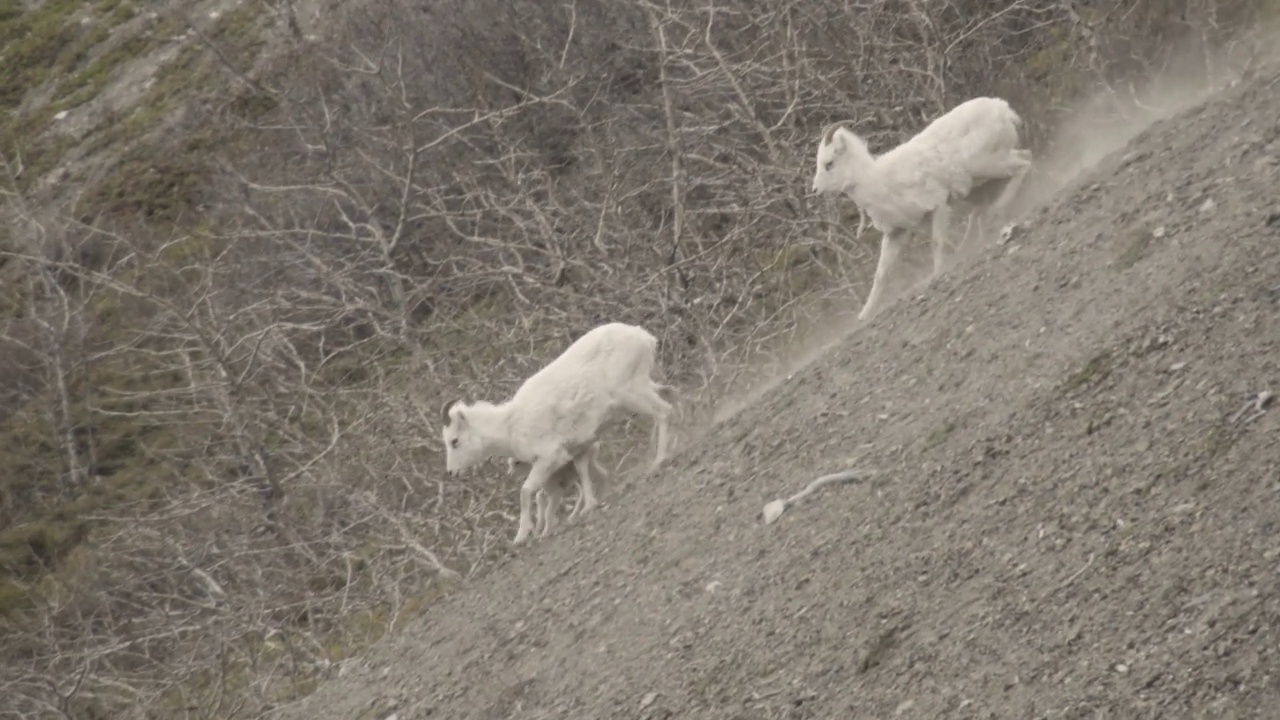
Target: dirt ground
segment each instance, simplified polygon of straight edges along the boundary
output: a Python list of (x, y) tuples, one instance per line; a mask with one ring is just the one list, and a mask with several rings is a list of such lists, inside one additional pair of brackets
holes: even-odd
[[(606, 508), (548, 539), (514, 551), (501, 567), (452, 594), (419, 621), (350, 663), (304, 702), (282, 709), (280, 719), (602, 718), (1280, 718), (1280, 407), (1239, 412), (1261, 391), (1280, 392), (1280, 71), (1271, 69), (1147, 130), (1026, 218), (1026, 230), (1005, 246), (993, 244), (851, 333), (648, 476), (620, 478)], [(766, 527), (758, 518), (765, 502), (794, 493), (814, 477), (853, 465), (877, 471), (869, 482), (824, 491)]]

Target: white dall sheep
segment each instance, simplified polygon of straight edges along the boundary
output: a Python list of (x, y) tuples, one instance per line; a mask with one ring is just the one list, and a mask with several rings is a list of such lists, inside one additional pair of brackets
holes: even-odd
[(940, 273), (953, 200), (967, 200), (972, 204), (988, 205), (987, 212), (1001, 211), (1018, 189), (1032, 162), (1031, 151), (1018, 148), (1021, 119), (1003, 98), (981, 97), (966, 101), (935, 120), (908, 141), (877, 157), (871, 154), (864, 140), (839, 122), (826, 128), (820, 140), (812, 189), (817, 194), (847, 194), (882, 233), (881, 250), (871, 290), (858, 319), (867, 319), (880, 303), (887, 274), (896, 266), (905, 237), (932, 225), (934, 274)]
[(592, 329), (569, 346), (560, 356), (525, 381), (510, 399), (498, 405), (482, 401), (470, 404), (457, 400), (444, 404), (442, 418), (447, 470), (453, 476), (492, 456), (507, 457), (532, 465), (520, 491), (521, 515), (514, 544), (524, 543), (534, 528), (533, 504), (536, 493), (543, 490), (552, 474), (571, 462), (576, 468), (582, 489), (584, 514), (598, 506), (591, 478), (589, 449), (597, 440), (597, 432), (615, 410), (623, 409), (652, 418), (657, 431), (655, 467), (667, 457), (669, 438), (669, 417), (673, 407), (659, 393), (672, 389), (651, 379), (658, 340), (641, 327), (612, 322)]

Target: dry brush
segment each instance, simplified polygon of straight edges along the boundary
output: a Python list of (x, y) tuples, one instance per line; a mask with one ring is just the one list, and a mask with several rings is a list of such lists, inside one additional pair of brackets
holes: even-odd
[[(805, 195), (814, 138), (832, 120), (855, 118), (874, 148), (889, 146), (955, 102), (976, 93), (1002, 93), (1043, 109), (1050, 101), (1028, 92), (1050, 50), (1055, 61), (1112, 78), (1101, 18), (1050, 0), (844, 3), (576, 0), (564, 3), (446, 0), (426, 6), (385, 0), (333, 9), (326, 33), (310, 41), (288, 28), (289, 48), (265, 61), (210, 121), (237, 139), (194, 221), (170, 227), (58, 220), (9, 191), (1, 253), (6, 303), (23, 311), (0, 321), (0, 347), (20, 382), (1, 396), (4, 450), (21, 478), (0, 490), (0, 511), (11, 526), (0, 540), (6, 657), (0, 664), (0, 717), (251, 717), (311, 687), (338, 663), (507, 550), (517, 487), (500, 469), (473, 481), (446, 481), (434, 410), (445, 396), (500, 397), (592, 325), (615, 320), (643, 325), (659, 337), (665, 380), (709, 401), (742, 383), (753, 363), (782, 351), (815, 318), (856, 307), (874, 259), (829, 212)], [(602, 444), (607, 463), (630, 465), (626, 425)]]

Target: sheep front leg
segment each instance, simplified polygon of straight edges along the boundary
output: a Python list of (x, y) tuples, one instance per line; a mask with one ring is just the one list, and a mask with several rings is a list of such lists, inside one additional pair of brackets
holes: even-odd
[(539, 458), (533, 462), (530, 472), (521, 488), (520, 496), (521, 510), (518, 531), (513, 541), (513, 545), (520, 545), (526, 542), (534, 529), (533, 507), (536, 493), (545, 488), (548, 480), (553, 471), (564, 464), (564, 460)]
[(873, 278), (872, 288), (864, 305), (858, 316), (859, 321), (867, 319), (877, 307), (880, 302), (887, 276), (896, 267), (900, 250), (900, 243), (898, 237), (901, 231), (884, 232), (881, 241), (880, 254)]

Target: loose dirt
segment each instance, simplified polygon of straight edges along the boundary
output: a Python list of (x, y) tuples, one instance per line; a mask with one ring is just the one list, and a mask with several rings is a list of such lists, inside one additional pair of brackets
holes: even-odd
[[(500, 567), (456, 592), (279, 717), (302, 720), (384, 718), (1033, 718), (1280, 717), (1280, 406), (1245, 407), (1261, 391), (1280, 392), (1280, 72), (1272, 68), (1146, 130), (1028, 216), (1024, 230), (1006, 245), (987, 244), (969, 260), (885, 310), (695, 441), (655, 474), (621, 478), (606, 508), (544, 541), (519, 549)], [(765, 502), (793, 494), (814, 478), (853, 466), (876, 469), (871, 481), (826, 489), (767, 526), (759, 520)]]

